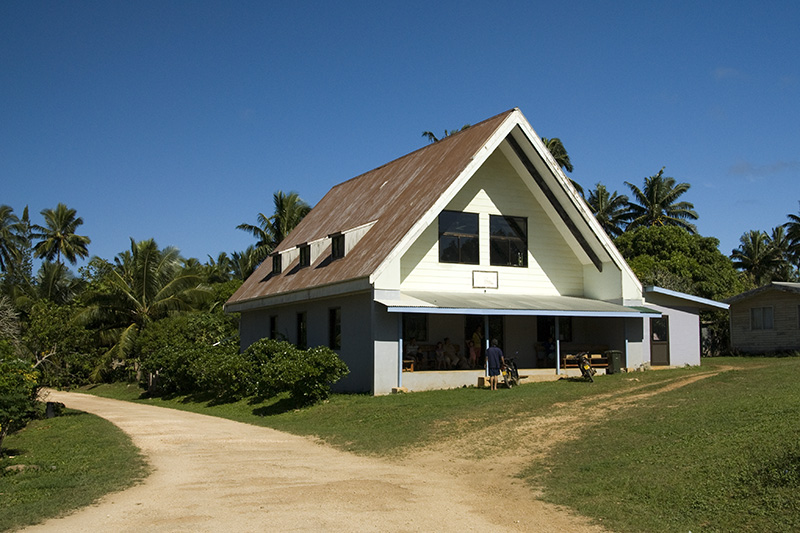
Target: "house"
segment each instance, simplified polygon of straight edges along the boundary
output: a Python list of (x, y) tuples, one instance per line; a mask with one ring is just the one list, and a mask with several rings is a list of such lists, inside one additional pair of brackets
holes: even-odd
[[(240, 327), (242, 348), (264, 337), (283, 338), (300, 346), (327, 345), (337, 351), (352, 371), (338, 388), (384, 395), (399, 387), (416, 390), (475, 385), (484, 370), (470, 368), (467, 345), (474, 338), (483, 351), (491, 338), (497, 338), (506, 355), (514, 357), (527, 376), (550, 379), (564, 372), (570, 355), (584, 350), (601, 356), (610, 350), (620, 366), (634, 368), (649, 364), (673, 365), (700, 364), (699, 309), (728, 308), (720, 303), (654, 287), (643, 287), (518, 108), (512, 109), (332, 188), (225, 305), (227, 311), (241, 313)], [(436, 343), (447, 337), (460, 358), (457, 369), (440, 367), (433, 353)], [(409, 345), (420, 349), (416, 356), (407, 353)]]
[(770, 284), (743, 293), (725, 300), (730, 306), (730, 331), (732, 348), (737, 351), (752, 353), (766, 353), (790, 351), (800, 351), (800, 283), (782, 282), (771, 282)]

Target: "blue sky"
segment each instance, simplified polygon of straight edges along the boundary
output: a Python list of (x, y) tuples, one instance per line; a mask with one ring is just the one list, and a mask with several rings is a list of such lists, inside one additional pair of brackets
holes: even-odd
[(273, 191), (296, 191), (313, 206), (332, 186), (427, 144), (421, 131), (453, 129), (519, 106), (540, 136), (562, 138), (576, 170), (570, 175), (588, 190), (598, 181), (621, 193), (666, 166), (665, 174), (692, 185), (685, 198), (696, 206), (700, 234), (720, 238), (722, 252), (728, 255), (744, 231), (773, 228), (799, 212), (800, 182), (800, 3), (794, 2), (396, 2), (20, 1), (0, 2), (0, 203), (12, 206), (19, 215), (27, 204), (35, 222), (41, 223), (40, 211), (63, 201), (85, 220), (81, 233), (91, 237), (90, 253), (109, 259), (129, 247), (130, 237), (178, 247), (186, 258), (244, 250), (254, 239), (234, 226), (272, 212)]

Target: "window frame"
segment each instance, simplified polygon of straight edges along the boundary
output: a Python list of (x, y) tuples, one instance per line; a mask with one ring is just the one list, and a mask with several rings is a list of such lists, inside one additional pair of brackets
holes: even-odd
[(281, 254), (275, 254), (272, 258), (272, 275), (279, 275), (282, 271), (282, 258)]
[(305, 244), (299, 246), (299, 267), (303, 268), (310, 266), (311, 262), (311, 254), (310, 245)]
[[(519, 268), (527, 268), (528, 264), (528, 221), (527, 217), (503, 215), (490, 215), (490, 235), (489, 239), (490, 251), (490, 266), (509, 266)], [(515, 225), (522, 230), (523, 235), (497, 235), (496, 232), (502, 228), (496, 228), (496, 224), (500, 221), (503, 221), (505, 227), (513, 231)], [(519, 255), (516, 261), (513, 260), (513, 253), (512, 246), (517, 243), (517, 252)], [(501, 259), (498, 259), (498, 253)]]
[[(480, 265), (480, 218), (479, 213), (466, 212), (447, 210), (443, 210), (437, 219), (438, 223), (439, 262), (449, 264), (457, 264)], [(454, 231), (448, 228), (443, 229), (443, 224), (447, 224), (448, 220), (443, 220), (443, 216), (454, 216), (462, 218), (462, 224), (470, 225), (474, 225), (475, 229), (475, 233), (468, 232)], [(455, 239), (456, 243), (456, 249), (458, 256), (456, 260), (447, 259), (447, 252), (451, 250), (451, 246), (443, 246), (443, 239), (451, 240)], [(474, 243), (476, 249), (472, 252), (468, 247)], [(474, 253), (474, 257), (465, 257), (465, 255), (470, 255)], [(456, 224), (450, 223), (450, 227)]]

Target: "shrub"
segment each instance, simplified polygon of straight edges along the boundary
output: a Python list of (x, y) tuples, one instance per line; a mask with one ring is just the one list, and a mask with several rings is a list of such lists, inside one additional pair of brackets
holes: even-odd
[(238, 349), (235, 344), (222, 344), (217, 346), (196, 346), (189, 351), (190, 366), (197, 390), (210, 393), (219, 400), (228, 401), (235, 401), (253, 394), (253, 365)]
[(333, 351), (325, 347), (318, 347), (305, 350), (301, 350), (286, 342), (267, 339), (263, 339), (253, 344), (245, 351), (245, 355), (252, 363), (256, 382), (253, 390), (260, 396), (265, 397), (287, 392), (298, 406), (309, 405), (325, 399), (330, 395), (331, 385), (349, 373), (347, 366)]
[(37, 399), (39, 387), (39, 376), (30, 364), (11, 356), (13, 350), (7, 341), (0, 341), (0, 450), (2, 450), (2, 441), (8, 433), (24, 427), (28, 421), (36, 417), (37, 411)]

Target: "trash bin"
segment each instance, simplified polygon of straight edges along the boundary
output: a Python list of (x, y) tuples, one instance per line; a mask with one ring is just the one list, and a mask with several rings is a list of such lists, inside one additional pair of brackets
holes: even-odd
[(606, 358), (608, 362), (607, 373), (610, 374), (620, 373), (623, 365), (622, 360), (622, 352), (618, 350), (609, 350), (603, 353)]

